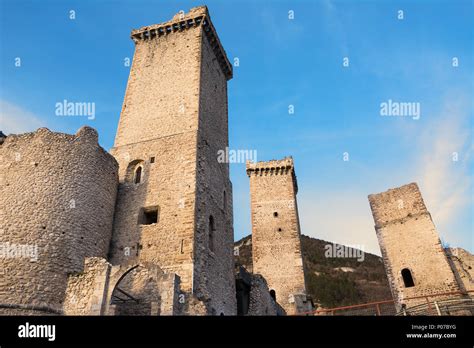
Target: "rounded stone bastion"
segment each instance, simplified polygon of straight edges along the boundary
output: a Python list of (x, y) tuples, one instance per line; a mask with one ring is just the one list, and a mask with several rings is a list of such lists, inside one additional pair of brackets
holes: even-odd
[(34, 132), (7, 136), (0, 144), (0, 314), (9, 315), (62, 314), (68, 274), (83, 271), (85, 257), (101, 257), (106, 258), (111, 237), (115, 202), (118, 183), (118, 165), (115, 159), (99, 145), (97, 132), (89, 127), (83, 127), (74, 135), (53, 132), (43, 127)]

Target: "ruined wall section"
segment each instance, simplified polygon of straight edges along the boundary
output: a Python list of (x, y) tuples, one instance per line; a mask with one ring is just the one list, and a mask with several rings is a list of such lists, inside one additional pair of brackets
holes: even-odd
[(0, 257), (0, 305), (8, 305), (46, 307), (61, 311), (65, 295), (68, 272), (82, 272), (85, 258), (93, 256), (106, 257), (110, 241), (118, 179), (117, 173), (118, 169), (116, 160), (99, 146), (97, 132), (90, 127), (83, 127), (74, 135), (52, 132), (43, 127), (35, 132), (18, 135), (10, 135), (0, 147), (1, 166), (0, 175), (0, 211), (2, 222), (0, 237), (0, 243), (6, 253), (5, 245), (28, 245), (37, 248), (38, 256), (36, 261), (29, 257), (12, 258), (5, 254)]
[(63, 309), (65, 315), (104, 315), (104, 302), (106, 299), (106, 294), (109, 281), (111, 265), (105, 259), (98, 257), (93, 257), (85, 260), (84, 271), (71, 274), (68, 279), (66, 294)]
[[(402, 303), (406, 303), (407, 307), (426, 302), (426, 299), (405, 301), (406, 297), (424, 296), (461, 290), (449, 265), (448, 260), (430, 215), (425, 205), (416, 182), (407, 185), (381, 193), (369, 195), (369, 200), (375, 223), (375, 227), (386, 271), (393, 296), (400, 310)], [(402, 275), (402, 269), (409, 269), (414, 282), (414, 286), (406, 287)]]
[[(474, 291), (474, 255), (465, 250), (461, 248), (447, 248), (446, 251), (452, 269), (455, 274), (458, 283), (462, 291)], [(474, 297), (474, 292), (469, 294)]]
[(282, 308), (280, 308), (271, 296), (269, 290), (267, 283), (264, 278), (260, 275), (256, 274), (251, 274), (251, 285), (249, 307), (247, 315), (250, 316), (265, 316), (269, 315), (273, 316), (278, 315), (283, 315), (285, 314)]
[(173, 315), (179, 313), (178, 299), (180, 288), (180, 278), (174, 273), (168, 273), (163, 271), (160, 267), (153, 263), (143, 263), (145, 264), (113, 266), (111, 270), (104, 311), (108, 315)]
[[(233, 223), (232, 188), (229, 176), (229, 163), (218, 163), (218, 151), (224, 151), (228, 145), (228, 116), (227, 93), (227, 77), (221, 67), (207, 35), (203, 35), (202, 40), (201, 58), (200, 103), (198, 141), (196, 216), (196, 257), (195, 272), (196, 278), (195, 287), (197, 296), (208, 303), (211, 313), (215, 314), (236, 315), (235, 283), (233, 272), (234, 267), (233, 256)], [(210, 233), (211, 225), (210, 220), (212, 216), (214, 231)]]
[(300, 231), (298, 212), (296, 199), (297, 187), (292, 157), (277, 161), (247, 163), (247, 173), (250, 178), (252, 237), (253, 273), (262, 275), (266, 280), (270, 289), (275, 291), (277, 303), (283, 307), (287, 314), (295, 314), (294, 294), (306, 294), (305, 280), (301, 250)]

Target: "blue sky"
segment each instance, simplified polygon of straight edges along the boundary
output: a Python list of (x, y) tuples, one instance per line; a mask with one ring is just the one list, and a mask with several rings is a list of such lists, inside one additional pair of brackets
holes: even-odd
[[(367, 195), (412, 182), (418, 183), (442, 239), (452, 246), (459, 246), (473, 252), (472, 120), (473, 114), (473, 1), (220, 1), (208, 0), (207, 4), (214, 24), (230, 60), (239, 59), (239, 66), (234, 68), (234, 78), (229, 83), (229, 120), (231, 149), (257, 150), (259, 161), (292, 155), (295, 161), (299, 187), (298, 199), (302, 233), (318, 238), (353, 245), (363, 245), (366, 251), (379, 253)], [(133, 57), (134, 44), (129, 36), (132, 29), (169, 20), (176, 12), (203, 4), (199, 1), (46, 1), (0, 0), (0, 128), (9, 133), (30, 131), (42, 126), (61, 132), (73, 133), (85, 123), (99, 130), (101, 145), (107, 149), (112, 146), (124, 96), (129, 70), (123, 59)], [(234, 227), (236, 240), (251, 232), (249, 186), (244, 164), (231, 164), (231, 178), (234, 190)], [(87, 101), (96, 103), (96, 118), (55, 116), (55, 104), (65, 99), (72, 101)], [(380, 104), (389, 100), (419, 103), (422, 113), (418, 120), (408, 117), (384, 117), (380, 115)], [(75, 10), (76, 20), (69, 19), (69, 10)], [(343, 57), (349, 58), (349, 67), (343, 67)], [(15, 58), (21, 58), (21, 67), (15, 67)], [(288, 114), (288, 105), (294, 105), (294, 114)], [(343, 152), (349, 153), (349, 161), (343, 161)], [(453, 57), (458, 59), (459, 65), (453, 68)], [(458, 160), (453, 162), (453, 152), (458, 153)], [(398, 19), (399, 10), (403, 11), (403, 20)], [(289, 11), (293, 11), (294, 19), (289, 19)]]

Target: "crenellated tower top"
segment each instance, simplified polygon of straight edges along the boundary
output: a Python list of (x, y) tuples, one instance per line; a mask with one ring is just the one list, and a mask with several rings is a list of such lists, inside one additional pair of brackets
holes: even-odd
[(207, 6), (200, 6), (191, 9), (188, 13), (181, 11), (174, 15), (172, 20), (162, 23), (143, 27), (139, 29), (132, 30), (131, 35), (132, 40), (136, 43), (141, 40), (152, 40), (156, 37), (159, 37), (183, 31), (193, 27), (203, 26), (202, 27), (217, 58), (223, 72), (228, 81), (233, 78), (233, 70), (225, 51), (221, 44), (216, 31), (213, 25), (208, 11)]
[(247, 161), (246, 164), (246, 171), (248, 176), (255, 175), (281, 175), (288, 174), (292, 175), (294, 187), (295, 187), (295, 194), (297, 193), (298, 189), (293, 159), (291, 156), (284, 158), (280, 160), (275, 160), (255, 162)]

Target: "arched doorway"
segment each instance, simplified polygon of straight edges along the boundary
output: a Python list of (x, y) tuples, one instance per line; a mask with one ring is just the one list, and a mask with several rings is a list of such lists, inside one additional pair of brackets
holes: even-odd
[(148, 315), (157, 310), (160, 302), (160, 296), (156, 277), (150, 270), (140, 265), (136, 265), (124, 272), (116, 282), (110, 297), (110, 305), (115, 315)]
[(402, 268), (401, 274), (403, 279), (404, 285), (406, 288), (415, 286), (414, 281), (411, 272), (408, 268), (404, 268), (403, 270)]

